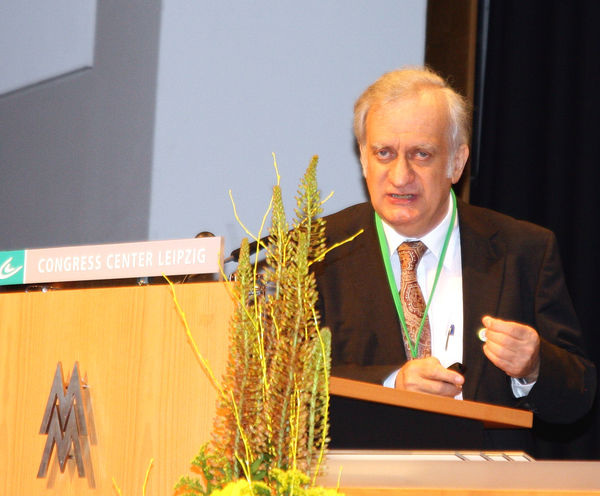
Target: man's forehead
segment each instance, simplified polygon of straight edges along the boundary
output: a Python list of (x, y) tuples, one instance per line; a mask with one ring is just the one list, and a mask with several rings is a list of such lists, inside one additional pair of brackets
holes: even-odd
[(438, 141), (442, 136), (446, 139), (450, 130), (450, 121), (446, 102), (433, 93), (429, 97), (425, 95), (411, 98), (403, 98), (379, 103), (372, 105), (366, 117), (365, 130), (370, 142), (387, 141), (395, 136), (399, 138), (403, 135), (411, 135), (418, 142), (421, 138), (423, 145)]

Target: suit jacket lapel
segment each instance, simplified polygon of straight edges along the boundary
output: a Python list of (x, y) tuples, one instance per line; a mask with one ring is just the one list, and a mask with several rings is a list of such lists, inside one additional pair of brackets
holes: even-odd
[(463, 360), (467, 368), (463, 393), (464, 399), (471, 399), (475, 397), (485, 367), (493, 366), (485, 356), (482, 350), (482, 344), (478, 338), (477, 334), (482, 325), (481, 320), (484, 315), (497, 315), (504, 275), (504, 265), (503, 246), (494, 241), (496, 229), (477, 216), (472, 215), (472, 207), (461, 202), (459, 206), (459, 219), (461, 246), (463, 298)]

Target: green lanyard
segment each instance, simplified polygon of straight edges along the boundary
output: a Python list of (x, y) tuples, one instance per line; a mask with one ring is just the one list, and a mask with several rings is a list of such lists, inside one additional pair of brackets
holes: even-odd
[(375, 224), (389, 284), (395, 305), (401, 324), (404, 333), (410, 349), (412, 358), (417, 358), (418, 354), (418, 345), (432, 299), (442, 270), (444, 261), (456, 218), (457, 210), (457, 201), (454, 191), (450, 189), (453, 204), (451, 219), (448, 228), (439, 260), (432, 289), (428, 299), (423, 317), (420, 324), (416, 338), (416, 342), (413, 343), (408, 332), (399, 293), (391, 265), (387, 240), (384, 232), (382, 220), (376, 212), (375, 214)]

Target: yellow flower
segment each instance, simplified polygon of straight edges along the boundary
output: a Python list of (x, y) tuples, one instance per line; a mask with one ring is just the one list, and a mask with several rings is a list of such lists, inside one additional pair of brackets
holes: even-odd
[(240, 479), (229, 483), (221, 489), (216, 490), (211, 493), (211, 496), (251, 496), (253, 493), (251, 486), (245, 479)]

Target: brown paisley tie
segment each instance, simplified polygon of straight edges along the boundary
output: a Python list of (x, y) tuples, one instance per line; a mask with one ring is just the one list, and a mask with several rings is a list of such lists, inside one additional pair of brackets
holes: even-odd
[[(417, 336), (425, 310), (426, 303), (418, 283), (416, 270), (421, 257), (428, 248), (421, 241), (403, 242), (398, 248), (401, 270), (400, 302), (401, 301), (408, 333), (413, 344), (416, 343)], [(418, 358), (423, 358), (431, 355), (431, 335), (429, 319), (425, 317), (425, 320), (418, 345)], [(403, 331), (406, 354), (408, 359), (412, 358), (410, 346)]]

